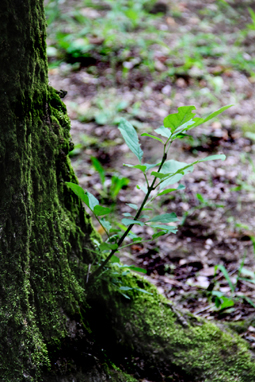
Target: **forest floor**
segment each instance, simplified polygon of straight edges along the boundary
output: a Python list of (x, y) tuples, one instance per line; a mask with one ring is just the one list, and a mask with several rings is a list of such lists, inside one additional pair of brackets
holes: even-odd
[[(238, 324), (243, 320), (249, 320), (249, 324), (239, 333), (255, 348), (255, 110), (255, 7), (253, 1), (207, 1), (191, 0), (163, 1), (151, 7), (149, 1), (132, 2), (123, 1), (92, 1), (74, 2), (66, 0), (61, 2), (49, 1), (46, 7), (46, 14), (50, 23), (48, 31), (49, 81), (54, 88), (69, 91), (64, 100), (71, 120), (71, 132), (75, 148), (70, 156), (80, 184), (98, 198), (102, 204), (113, 207), (112, 222), (121, 221), (123, 213), (132, 212), (127, 203), (141, 203), (144, 195), (135, 185), (143, 183), (142, 175), (136, 170), (124, 167), (123, 163), (136, 163), (117, 129), (121, 116), (130, 121), (140, 134), (149, 133), (161, 125), (168, 114), (177, 112), (179, 106), (194, 105), (199, 116), (204, 116), (228, 104), (234, 105), (217, 118), (191, 131), (190, 136), (174, 143), (168, 158), (188, 162), (216, 153), (224, 153), (227, 160), (201, 163), (181, 180), (186, 189), (154, 199), (155, 213), (175, 212), (179, 218), (178, 233), (160, 237), (155, 241), (151, 240), (152, 228), (135, 226), (133, 232), (144, 238), (146, 243), (135, 243), (121, 252), (120, 256), (123, 263), (136, 265), (147, 270), (147, 276), (159, 291), (182, 308), (209, 319), (223, 320)], [(156, 163), (161, 156), (161, 145), (148, 137), (140, 137), (145, 163)], [(119, 192), (115, 206), (111, 178), (115, 175), (118, 183), (126, 177), (130, 182)], [(102, 187), (99, 174), (92, 165), (91, 157), (96, 157), (105, 170), (106, 190)], [(102, 230), (95, 221), (96, 228), (102, 234)]]

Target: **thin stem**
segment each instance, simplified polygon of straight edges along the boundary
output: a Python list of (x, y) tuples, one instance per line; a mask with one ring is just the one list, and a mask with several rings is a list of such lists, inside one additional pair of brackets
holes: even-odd
[(91, 210), (99, 224), (100, 224), (108, 237), (109, 239), (110, 237), (110, 236), (108, 232), (100, 221), (96, 214)]
[[(94, 278), (98, 275), (114, 254), (116, 252), (117, 252), (123, 241), (124, 241), (128, 234), (131, 230), (133, 228), (134, 224), (130, 224), (127, 229), (117, 243), (118, 245), (117, 249), (112, 250), (110, 253), (100, 266), (96, 269), (94, 273), (92, 273), (90, 280), (90, 284), (93, 282)], [(148, 189), (144, 199), (141, 205), (134, 218), (134, 220), (137, 220), (141, 213), (150, 195), (150, 194), (154, 188), (155, 183), (157, 179), (155, 176), (150, 186)], [(159, 173), (163, 165), (167, 158), (167, 154), (165, 151), (166, 146), (164, 144), (164, 151), (161, 163), (157, 171)]]
[(145, 173), (144, 172), (145, 181), (146, 179), (147, 188), (149, 188), (149, 184), (148, 179)]

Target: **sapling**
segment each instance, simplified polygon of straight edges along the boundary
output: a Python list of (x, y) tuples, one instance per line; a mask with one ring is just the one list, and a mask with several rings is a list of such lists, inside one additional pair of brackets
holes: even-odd
[[(66, 181), (66, 185), (87, 205), (103, 228), (106, 234), (106, 240), (102, 243), (96, 243), (97, 250), (101, 252), (106, 252), (106, 257), (90, 276), (90, 283), (103, 272), (105, 267), (112, 257), (123, 248), (136, 242), (142, 242), (142, 238), (137, 236), (131, 231), (134, 225), (149, 226), (153, 228), (155, 232), (152, 236), (153, 240), (163, 235), (177, 232), (177, 225), (171, 225), (179, 220), (174, 212), (157, 215), (153, 217), (148, 216), (147, 213), (152, 210), (150, 204), (156, 198), (169, 193), (185, 188), (184, 186), (173, 187), (184, 175), (192, 171), (195, 164), (211, 160), (225, 159), (225, 155), (222, 154), (209, 156), (205, 158), (197, 160), (192, 163), (186, 163), (173, 160), (167, 160), (169, 150), (173, 141), (181, 138), (185, 136), (187, 131), (208, 121), (220, 114), (232, 105), (228, 105), (211, 114), (205, 118), (199, 118), (194, 115), (195, 106), (185, 106), (179, 107), (177, 113), (168, 115), (164, 120), (164, 125), (156, 129), (155, 133), (160, 136), (144, 133), (140, 136), (146, 136), (158, 141), (162, 144), (162, 154), (161, 159), (158, 163), (150, 164), (142, 162), (143, 154), (135, 128), (127, 120), (122, 119), (118, 127), (125, 141), (129, 148), (135, 155), (139, 161), (137, 165), (125, 164), (123, 165), (141, 171), (144, 177), (145, 184), (141, 186), (137, 185), (137, 188), (143, 192), (144, 196), (140, 206), (130, 203), (127, 205), (134, 211), (133, 215), (129, 213), (125, 213), (120, 225), (123, 229), (112, 229), (110, 222), (104, 218), (111, 212), (111, 208), (100, 206), (99, 202), (88, 190), (84, 191), (79, 185)], [(124, 242), (128, 236), (132, 242), (125, 245)]]

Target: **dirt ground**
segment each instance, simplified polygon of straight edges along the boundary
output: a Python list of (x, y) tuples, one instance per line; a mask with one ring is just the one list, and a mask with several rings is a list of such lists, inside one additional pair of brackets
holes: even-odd
[[(255, 133), (255, 77), (247, 70), (224, 63), (220, 53), (216, 58), (213, 54), (203, 58), (203, 68), (193, 65), (187, 70), (175, 70), (172, 75), (163, 75), (168, 69), (164, 46), (155, 46), (153, 58), (155, 69), (153, 73), (140, 65), (132, 64), (127, 74), (123, 71), (123, 62), (112, 67), (108, 62), (102, 62), (99, 58), (90, 65), (79, 64), (76, 68), (63, 60), (58, 66), (49, 68), (49, 81), (54, 88), (69, 91), (64, 101), (67, 106), (72, 125), (71, 134), (76, 147), (71, 158), (72, 163), (81, 185), (97, 197), (104, 204), (112, 204), (111, 195), (101, 196), (102, 187), (99, 175), (92, 166), (91, 156), (96, 157), (105, 169), (108, 185), (113, 174), (130, 179), (130, 183), (120, 191), (112, 220), (121, 221), (123, 213), (132, 211), (125, 203), (142, 203), (143, 194), (135, 185), (144, 183), (140, 173), (123, 166), (123, 162), (135, 164), (135, 158), (128, 150), (117, 128), (119, 118), (124, 117), (131, 121), (139, 134), (149, 132), (163, 124), (164, 117), (177, 111), (178, 106), (191, 105), (196, 106), (198, 116), (203, 116), (228, 104), (234, 105), (217, 118), (191, 132), (190, 136), (173, 144), (169, 158), (184, 162), (190, 162), (210, 154), (224, 153), (227, 160), (208, 162), (197, 165), (192, 173), (186, 175), (181, 181), (186, 190), (179, 191), (154, 202), (155, 213), (175, 212), (179, 218), (178, 233), (161, 237), (151, 242), (152, 228), (136, 226), (132, 231), (148, 241), (143, 244), (137, 243), (123, 250), (120, 255), (122, 261), (127, 264), (134, 264), (147, 270), (147, 276), (160, 292), (176, 303), (176, 307), (185, 309), (208, 319), (226, 320), (237, 324), (243, 320), (248, 320), (248, 324), (240, 333), (255, 348), (255, 277), (250, 276), (255, 273), (255, 219), (254, 215), (255, 197), (255, 180), (254, 157), (255, 141), (247, 136), (247, 132)], [(250, 21), (248, 7), (252, 7), (252, 2), (229, 2), (230, 6), (221, 18), (214, 1), (189, 1), (164, 2), (168, 7), (167, 12), (152, 20), (155, 26), (165, 32), (164, 43), (171, 48), (185, 35), (196, 36), (202, 31), (213, 35), (220, 39), (228, 35), (225, 48), (231, 53), (237, 37)], [(146, 163), (156, 163), (161, 154), (161, 146), (147, 137), (140, 137)], [(244, 62), (255, 56), (254, 35), (253, 31), (243, 39), (237, 50), (241, 52)], [(215, 306), (216, 292), (213, 296), (212, 291), (220, 292), (222, 296), (233, 301), (234, 305), (220, 309)], [(94, 18), (93, 7), (83, 6), (88, 17)], [(229, 278), (219, 269), (215, 271), (215, 266), (222, 264), (227, 271)], [(210, 45), (210, 36), (203, 44)], [(106, 10), (96, 9), (98, 15)], [(63, 2), (67, 12), (69, 3)], [(229, 279), (235, 287), (232, 292)], [(245, 270), (240, 274), (241, 263)], [(132, 60), (141, 58), (133, 55)], [(101, 228), (94, 223), (101, 234)], [(180, 60), (183, 53), (180, 49)]]

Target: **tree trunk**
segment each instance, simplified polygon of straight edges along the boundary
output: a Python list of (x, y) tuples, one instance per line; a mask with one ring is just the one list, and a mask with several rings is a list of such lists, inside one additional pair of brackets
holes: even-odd
[(152, 295), (133, 291), (129, 301), (120, 295), (111, 281), (111, 271), (106, 272), (105, 278), (98, 278), (89, 288), (85, 282), (89, 263), (96, 265), (99, 260), (93, 249), (92, 239), (97, 237), (90, 220), (79, 200), (65, 185), (65, 181), (77, 182), (67, 155), (71, 147), (70, 126), (65, 107), (56, 91), (48, 86), (45, 34), (45, 23), (42, 0), (0, 0), (0, 130), (0, 254), (1, 258), (0, 281), (0, 381), (7, 382), (32, 381), (87, 382), (98, 381), (132, 381), (149, 377), (155, 381), (255, 381), (255, 362), (245, 343), (232, 333), (220, 329), (215, 325), (188, 314), (184, 315), (176, 311), (168, 301), (157, 294), (156, 290), (145, 281), (134, 275), (125, 277), (125, 285), (147, 289)]

